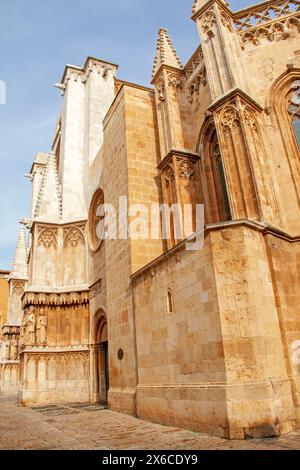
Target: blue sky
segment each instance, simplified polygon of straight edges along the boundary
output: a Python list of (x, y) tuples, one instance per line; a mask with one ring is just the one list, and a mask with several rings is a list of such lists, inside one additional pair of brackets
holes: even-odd
[[(29, 171), (35, 152), (49, 150), (54, 130), (55, 121), (61, 105), (60, 93), (52, 85), (60, 80), (66, 63), (79, 65), (83, 65), (86, 57), (90, 55), (120, 64), (118, 76), (122, 79), (142, 84), (149, 85), (158, 29), (166, 26), (181, 59), (184, 64), (200, 42), (195, 24), (190, 20), (190, 16), (193, 0), (0, 0), (0, 80), (5, 81), (7, 93), (7, 105), (0, 105), (0, 189), (1, 193), (0, 214), (1, 227), (0, 240), (0, 269), (10, 269), (15, 248), (19, 227), (18, 222), (20, 218), (27, 215), (29, 210), (30, 182), (23, 175)], [(251, 4), (251, 0), (230, 0), (231, 10), (237, 10)]]

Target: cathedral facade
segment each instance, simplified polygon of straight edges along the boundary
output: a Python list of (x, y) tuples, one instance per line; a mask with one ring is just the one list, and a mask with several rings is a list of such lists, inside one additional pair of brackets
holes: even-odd
[[(159, 30), (151, 88), (117, 79), (117, 65), (89, 56), (82, 67), (68, 65), (58, 86), (64, 98), (50, 152), (36, 154), (28, 177), (32, 185), (31, 211), (20, 233), (13, 268), (9, 276), (8, 320), (3, 328), (4, 350), (1, 366), (0, 391), (18, 393), (20, 403), (29, 406), (57, 403), (106, 402), (111, 409), (156, 422), (183, 427), (228, 438), (275, 436), (291, 431), (300, 421), (300, 158), (300, 13), (298, 0), (271, 0), (233, 13), (223, 0), (195, 0), (191, 16), (199, 32), (199, 46), (186, 64), (182, 65), (166, 29)], [(205, 221), (202, 249), (188, 250), (186, 243), (173, 229), (168, 238), (116, 236), (101, 240), (96, 229), (102, 217), (98, 209), (104, 203), (116, 208), (118, 226), (125, 226), (120, 205), (125, 197), (127, 207), (158, 205), (204, 205)]]

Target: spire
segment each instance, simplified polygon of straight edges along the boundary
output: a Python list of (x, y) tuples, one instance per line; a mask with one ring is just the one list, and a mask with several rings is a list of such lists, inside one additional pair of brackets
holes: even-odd
[(26, 245), (26, 239), (25, 230), (21, 228), (19, 235), (15, 255), (12, 270), (10, 274), (10, 278), (15, 278), (26, 279), (28, 276), (28, 266), (27, 261), (28, 255)]
[(170, 66), (171, 67), (181, 69), (183, 68), (181, 61), (178, 57), (175, 49), (168, 34), (166, 29), (160, 29), (158, 34), (157, 47), (157, 52), (154, 61), (153, 71), (152, 74), (152, 78), (154, 78), (156, 74), (162, 65)]
[(62, 212), (62, 206), (60, 185), (59, 183), (56, 165), (56, 159), (55, 154), (49, 152), (47, 159), (41, 184), (34, 212), (34, 218), (42, 219), (44, 221), (58, 222), (61, 218)]

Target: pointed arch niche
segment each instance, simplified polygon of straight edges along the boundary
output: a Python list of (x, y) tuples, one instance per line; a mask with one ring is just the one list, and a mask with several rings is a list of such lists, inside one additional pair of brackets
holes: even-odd
[(64, 228), (63, 258), (63, 285), (66, 286), (77, 285), (86, 283), (86, 254), (85, 231), (85, 226), (69, 226)]
[(200, 175), (205, 208), (205, 217), (206, 223), (215, 223), (223, 221), (232, 220), (227, 185), (222, 156), (219, 144), (216, 130), (213, 119), (209, 119), (204, 125), (201, 131), (198, 146), (198, 151), (200, 154)]
[(300, 163), (299, 159), (300, 155), (300, 74), (300, 68), (294, 68), (287, 71), (278, 78), (273, 85), (270, 91), (270, 99), (271, 111), (274, 111), (276, 118), (278, 128), (280, 132), (293, 177), (296, 190), (298, 194), (298, 198), (300, 201)]

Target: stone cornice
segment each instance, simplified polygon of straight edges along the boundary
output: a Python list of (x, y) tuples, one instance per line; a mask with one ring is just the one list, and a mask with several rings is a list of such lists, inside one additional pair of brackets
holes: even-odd
[[(246, 227), (260, 232), (265, 235), (272, 235), (291, 243), (300, 242), (300, 235), (293, 235), (285, 231), (280, 227), (275, 226), (269, 223), (261, 221), (256, 221), (248, 219), (237, 219), (239, 220), (228, 221), (205, 225), (204, 231), (205, 237), (212, 231), (226, 230), (238, 227)], [(189, 240), (185, 239), (139, 270), (134, 273), (130, 276), (132, 283), (139, 278), (139, 277), (155, 268), (156, 266), (175, 255), (178, 252), (185, 249), (187, 241), (194, 241), (190, 237)], [(195, 253), (192, 251), (186, 251), (186, 254)]]
[(67, 64), (64, 71), (61, 81), (61, 85), (66, 85), (67, 81), (71, 78), (72, 75), (82, 78), (82, 83), (85, 83), (86, 79), (88, 78), (89, 74), (93, 68), (97, 70), (99, 74), (102, 70), (104, 76), (107, 70), (112, 70), (110, 71), (116, 72), (118, 68), (118, 65), (104, 60), (99, 59), (89, 56), (87, 58), (83, 67)]
[(63, 292), (59, 293), (55, 292), (25, 292), (22, 298), (23, 309), (24, 308), (31, 306), (41, 305), (50, 306), (77, 305), (86, 304), (90, 303), (89, 302), (89, 290), (79, 291)]
[(118, 92), (118, 94), (120, 90), (123, 86), (127, 86), (133, 88), (134, 88), (148, 92), (154, 93), (154, 88), (152, 88), (141, 85), (135, 83), (122, 80), (118, 79), (115, 79), (115, 81), (119, 86), (120, 84), (120, 88)]
[(220, 97), (219, 97), (212, 103), (208, 106), (207, 111), (212, 112), (220, 108), (233, 98), (237, 96), (238, 96), (248, 103), (250, 105), (256, 109), (256, 110), (261, 112), (263, 109), (258, 103), (243, 91), (241, 89), (237, 88), (232, 88), (234, 89), (230, 90), (225, 94)]
[(45, 227), (62, 228), (67, 227), (65, 228), (72, 227), (76, 227), (87, 224), (87, 219), (71, 222), (60, 221), (58, 222), (48, 222), (50, 221), (45, 222), (41, 219), (35, 219), (32, 221), (32, 225), (31, 229), (36, 226)]

